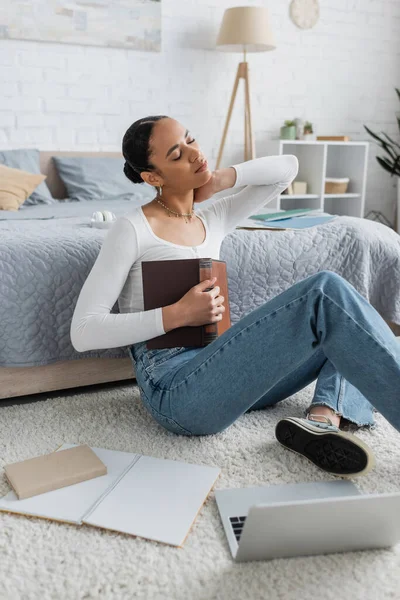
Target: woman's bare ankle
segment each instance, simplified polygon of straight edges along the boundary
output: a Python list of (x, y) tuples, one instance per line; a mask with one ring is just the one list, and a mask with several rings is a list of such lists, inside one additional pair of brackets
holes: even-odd
[(310, 408), (308, 413), (309, 417), (311, 417), (322, 422), (326, 422), (325, 419), (318, 419), (318, 416), (321, 415), (328, 417), (331, 421), (334, 426), (339, 427), (341, 419), (341, 417), (334, 412), (331, 408), (324, 406), (316, 406)]

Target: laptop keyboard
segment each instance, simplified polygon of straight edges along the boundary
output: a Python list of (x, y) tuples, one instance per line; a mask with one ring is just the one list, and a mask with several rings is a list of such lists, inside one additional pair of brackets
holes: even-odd
[(239, 517), (229, 517), (230, 521), (233, 532), (237, 541), (238, 542), (239, 542), (243, 528), (245, 520), (246, 520), (246, 516), (241, 516)]

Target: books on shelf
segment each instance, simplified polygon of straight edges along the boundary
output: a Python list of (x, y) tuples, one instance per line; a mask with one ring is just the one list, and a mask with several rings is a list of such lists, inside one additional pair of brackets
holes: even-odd
[(350, 137), (346, 135), (343, 135), (339, 136), (317, 136), (317, 141), (350, 141)]
[[(39, 517), (79, 525), (84, 524), (137, 536), (175, 546), (182, 546), (195, 519), (220, 473), (219, 467), (193, 464), (179, 461), (153, 457), (127, 452), (90, 447), (107, 469), (105, 475), (20, 500), (13, 490), (0, 499), (0, 511)], [(65, 443), (54, 452), (78, 446)]]

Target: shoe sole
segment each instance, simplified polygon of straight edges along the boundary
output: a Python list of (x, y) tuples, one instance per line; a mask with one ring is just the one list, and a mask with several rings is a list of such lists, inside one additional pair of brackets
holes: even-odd
[(342, 432), (328, 432), (304, 427), (295, 421), (289, 418), (280, 420), (275, 429), (275, 434), (279, 443), (290, 450), (305, 457), (318, 467), (331, 474), (347, 478), (364, 475), (375, 466), (375, 459), (369, 447), (356, 437)]

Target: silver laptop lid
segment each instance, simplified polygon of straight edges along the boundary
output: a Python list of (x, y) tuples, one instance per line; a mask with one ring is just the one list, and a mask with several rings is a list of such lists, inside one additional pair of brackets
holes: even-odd
[(245, 522), (236, 556), (236, 561), (244, 561), (348, 551), (372, 548), (382, 548), (392, 546), (400, 541), (400, 492), (385, 494), (371, 494), (348, 497), (294, 501), (278, 504), (274, 503), (255, 506), (251, 508)]
[(232, 554), (235, 557), (238, 548), (238, 544), (230, 520), (247, 515), (251, 507), (256, 505), (321, 498), (333, 498), (359, 494), (358, 488), (350, 481), (338, 479), (329, 481), (306, 482), (282, 484), (275, 484), (241, 488), (215, 489), (215, 495), (221, 518)]

